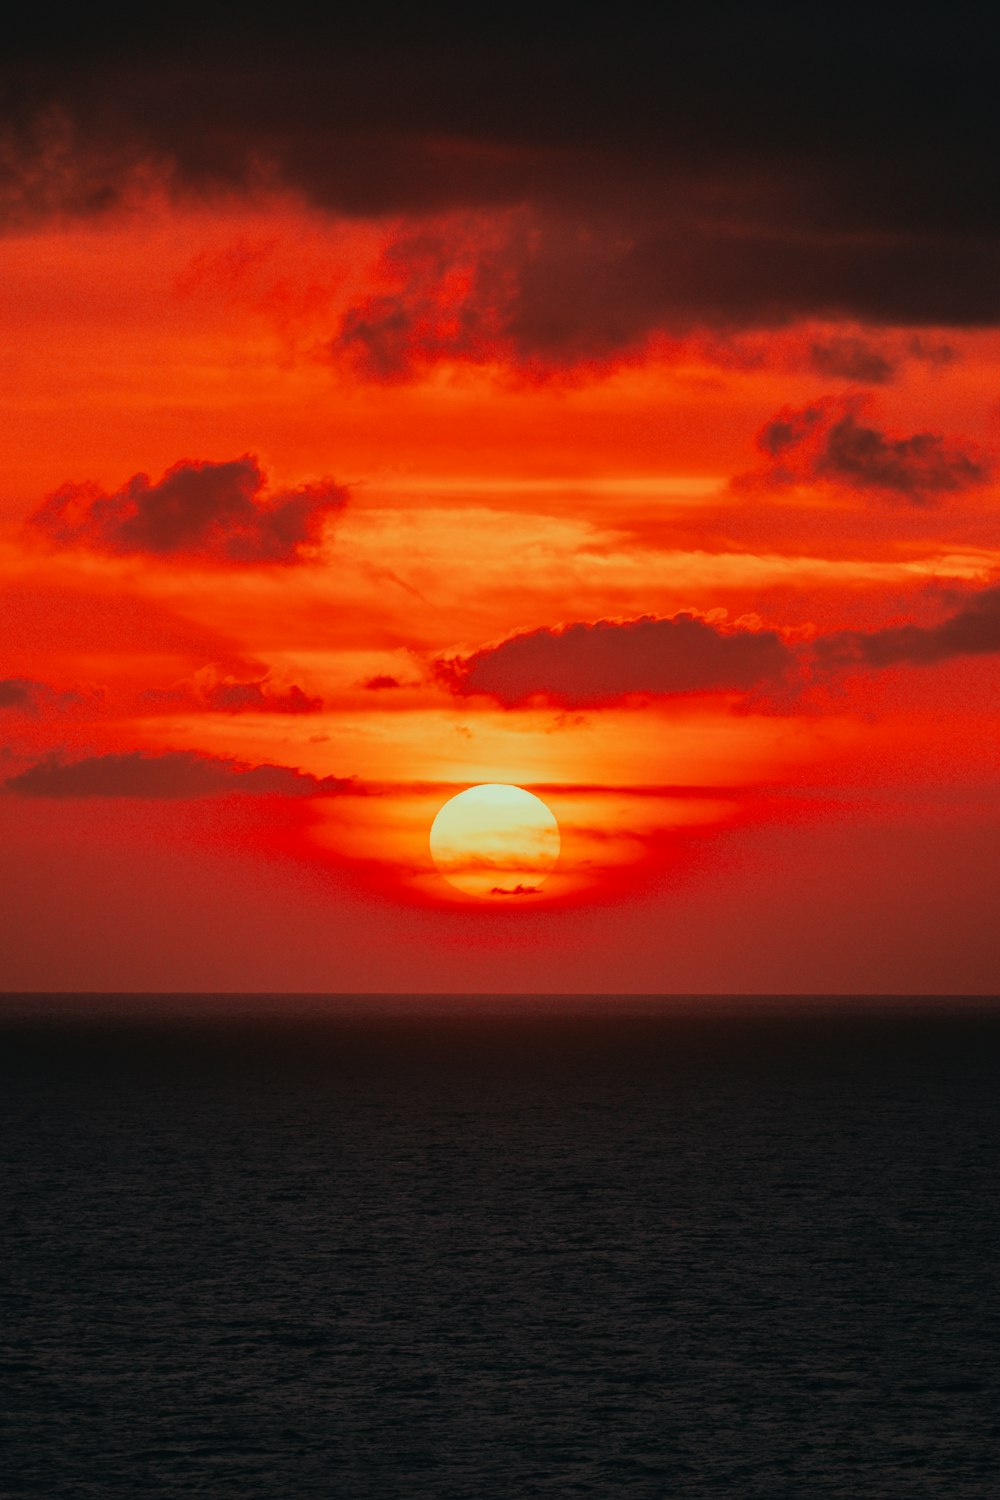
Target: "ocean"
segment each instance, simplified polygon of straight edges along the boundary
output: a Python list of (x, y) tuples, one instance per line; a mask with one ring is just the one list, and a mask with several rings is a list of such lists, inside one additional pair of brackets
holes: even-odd
[(532, 1497), (961, 1500), (997, 1495), (1000, 1466), (1000, 1088), (1000, 1004), (986, 1000), (802, 997), (114, 996), (0, 998), (0, 1361), (2, 1424), (0, 1488), (6, 1500), (197, 1496), (238, 1500), (470, 1500)]

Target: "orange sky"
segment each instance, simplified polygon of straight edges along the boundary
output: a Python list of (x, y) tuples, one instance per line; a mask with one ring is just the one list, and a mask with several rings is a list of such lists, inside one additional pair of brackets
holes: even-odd
[[(0, 237), (4, 443), (0, 512), (0, 817), (8, 936), (0, 962), (0, 989), (980, 991), (996, 989), (1000, 568), (995, 467), (1000, 336), (988, 318), (874, 316), (808, 299), (780, 318), (639, 310), (634, 283), (596, 283), (614, 256), (605, 218), (582, 249), (555, 211), (494, 203), (342, 207), (283, 180), (186, 190), (160, 166), (131, 180), (110, 212), (33, 212)], [(533, 787), (560, 820), (561, 862), (543, 890), (520, 902), (470, 897), (444, 884), (429, 858), (428, 827), (446, 797), (480, 781)]]

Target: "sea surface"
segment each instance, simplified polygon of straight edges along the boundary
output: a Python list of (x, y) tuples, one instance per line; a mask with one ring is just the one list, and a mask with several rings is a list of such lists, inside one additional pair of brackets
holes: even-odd
[(987, 1001), (801, 998), (129, 996), (0, 997), (0, 1490), (6, 1500), (181, 1496), (241, 1500), (480, 1500), (529, 1497), (963, 1500), (1000, 1494), (1000, 1003)]

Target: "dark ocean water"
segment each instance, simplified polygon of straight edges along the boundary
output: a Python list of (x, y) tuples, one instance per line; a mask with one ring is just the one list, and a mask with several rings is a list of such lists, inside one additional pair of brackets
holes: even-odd
[(551, 999), (27, 998), (1, 1001), (0, 1489), (6, 1499), (188, 1496), (258, 1500), (310, 1497), (728, 1497), (963, 1500), (1000, 1494), (1000, 1089), (1000, 1006), (986, 1002)]

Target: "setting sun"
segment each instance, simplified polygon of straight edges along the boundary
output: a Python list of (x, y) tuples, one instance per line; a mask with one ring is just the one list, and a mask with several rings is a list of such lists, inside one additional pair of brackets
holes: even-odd
[(535, 897), (560, 855), (560, 835), (556, 819), (542, 799), (514, 785), (485, 784), (472, 787), (450, 799), (438, 813), (430, 830), (430, 852), (439, 871), (457, 889), (480, 898)]

